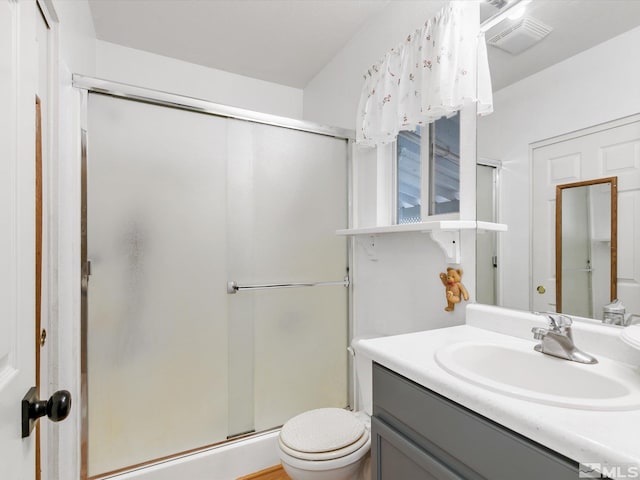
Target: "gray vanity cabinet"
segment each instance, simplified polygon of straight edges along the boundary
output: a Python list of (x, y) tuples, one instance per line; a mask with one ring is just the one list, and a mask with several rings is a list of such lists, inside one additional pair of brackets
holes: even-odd
[(373, 373), (373, 406), (371, 451), (372, 459), (372, 480), (474, 480), (478, 479), (499, 480), (576, 480), (578, 476), (578, 464), (447, 399), (375, 363)]

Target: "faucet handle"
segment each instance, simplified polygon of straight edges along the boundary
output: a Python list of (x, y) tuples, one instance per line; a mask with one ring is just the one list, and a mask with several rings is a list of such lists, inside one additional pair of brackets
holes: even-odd
[(572, 319), (566, 315), (550, 313), (547, 314), (550, 322), (550, 326), (554, 330), (559, 332), (563, 332), (572, 325)]
[(532, 334), (533, 333), (535, 341), (536, 340), (542, 340), (547, 332), (549, 331), (545, 329), (540, 327), (533, 327), (531, 330)]
[(534, 314), (546, 316), (549, 322), (549, 326), (553, 331), (558, 332), (563, 332), (572, 325), (572, 320), (569, 316), (561, 314), (554, 312), (533, 312)]

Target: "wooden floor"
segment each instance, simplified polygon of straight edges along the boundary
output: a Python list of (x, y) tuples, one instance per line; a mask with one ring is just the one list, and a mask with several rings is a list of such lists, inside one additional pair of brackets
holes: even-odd
[(281, 465), (277, 465), (246, 476), (242, 477), (236, 480), (291, 480), (289, 476), (286, 474)]

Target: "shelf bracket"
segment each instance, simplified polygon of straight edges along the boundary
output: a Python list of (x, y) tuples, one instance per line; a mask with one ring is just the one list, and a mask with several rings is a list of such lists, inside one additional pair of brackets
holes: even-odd
[(430, 232), (430, 237), (441, 247), (445, 254), (448, 263), (460, 264), (460, 230), (435, 230)]

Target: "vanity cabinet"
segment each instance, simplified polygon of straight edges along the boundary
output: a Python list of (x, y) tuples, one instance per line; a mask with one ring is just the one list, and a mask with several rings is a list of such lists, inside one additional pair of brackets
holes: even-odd
[(371, 454), (372, 458), (372, 480), (474, 480), (478, 479), (501, 480), (538, 480), (542, 479), (565, 480), (575, 480), (579, 477), (577, 463), (491, 421), (409, 380), (386, 368), (374, 363), (373, 372), (373, 405)]

